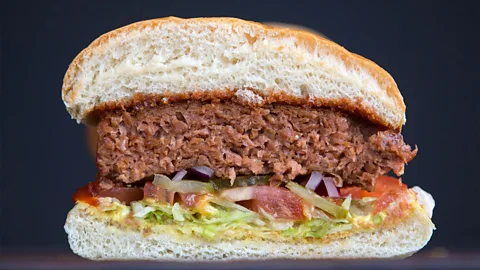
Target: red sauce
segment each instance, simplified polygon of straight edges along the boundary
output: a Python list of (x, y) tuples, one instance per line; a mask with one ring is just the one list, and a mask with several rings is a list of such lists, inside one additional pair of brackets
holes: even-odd
[(87, 203), (93, 206), (97, 206), (98, 204), (97, 194), (95, 190), (95, 185), (92, 181), (86, 185), (82, 187), (77, 189), (75, 193), (73, 194), (72, 199), (75, 203), (79, 201)]

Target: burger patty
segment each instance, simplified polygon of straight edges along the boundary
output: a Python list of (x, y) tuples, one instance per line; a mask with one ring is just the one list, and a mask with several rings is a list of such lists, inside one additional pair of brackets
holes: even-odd
[(413, 159), (417, 152), (404, 143), (402, 135), (391, 130), (382, 130), (377, 126), (346, 113), (327, 108), (317, 108), (278, 104), (271, 104), (260, 107), (247, 107), (231, 101), (206, 103), (198, 101), (189, 101), (163, 105), (148, 102), (126, 109), (103, 112), (97, 128), (99, 138), (97, 152), (98, 180), (114, 183), (133, 183), (156, 173), (169, 175), (183, 169), (188, 169), (197, 165), (204, 165), (213, 169), (217, 177), (233, 180), (237, 175), (272, 174), (272, 179), (287, 181), (314, 171), (340, 176), (346, 185), (357, 185), (369, 190), (373, 188), (376, 178), (393, 170), (398, 176), (403, 173), (404, 164)]

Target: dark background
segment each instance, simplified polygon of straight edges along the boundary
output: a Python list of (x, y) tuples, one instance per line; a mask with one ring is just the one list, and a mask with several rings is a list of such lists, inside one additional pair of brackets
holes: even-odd
[(103, 33), (135, 21), (172, 15), (183, 17), (212, 16), (232, 16), (258, 21), (273, 21), (298, 24), (318, 30), (347, 49), (373, 60), (392, 74), (401, 90), (407, 105), (407, 123), (403, 131), (406, 142), (419, 145), (419, 154), (407, 167), (403, 179), (409, 186), (418, 185), (432, 193), (437, 202), (433, 219), (437, 229), (425, 251), (445, 248), (449, 251), (479, 250), (479, 208), (480, 188), (478, 176), (480, 145), (480, 110), (478, 105), (480, 74), (478, 52), (479, 8), (472, 2), (452, 1), (448, 4), (437, 1), (328, 1), (154, 1), (43, 1), (33, 2), (13, 1), (1, 2), (1, 17), (0, 168), (0, 251), (42, 249), (69, 251), (63, 227), (66, 216), (73, 205), (71, 197), (75, 189), (95, 179), (95, 168), (93, 160), (87, 152), (84, 127), (71, 120), (65, 109), (60, 95), (63, 77), (68, 65), (78, 52)]

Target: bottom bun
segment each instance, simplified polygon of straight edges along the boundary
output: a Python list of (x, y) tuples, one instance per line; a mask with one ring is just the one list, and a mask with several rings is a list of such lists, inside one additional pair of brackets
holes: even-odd
[(174, 261), (235, 260), (259, 260), (284, 258), (291, 259), (338, 259), (369, 258), (403, 258), (411, 255), (423, 247), (430, 240), (434, 227), (426, 212), (417, 203), (410, 213), (399, 223), (392, 227), (372, 230), (352, 232), (346, 235), (340, 234), (329, 241), (313, 241), (306, 243), (287, 243), (266, 241), (261, 239), (236, 240), (232, 241), (209, 241), (197, 238), (182, 238), (173, 236), (168, 233), (152, 233), (146, 234), (141, 230), (135, 230), (130, 227), (124, 227), (119, 223), (104, 219), (91, 214), (83, 207), (77, 205), (70, 211), (65, 226), (70, 246), (74, 253), (86, 258), (96, 260), (151, 260)]

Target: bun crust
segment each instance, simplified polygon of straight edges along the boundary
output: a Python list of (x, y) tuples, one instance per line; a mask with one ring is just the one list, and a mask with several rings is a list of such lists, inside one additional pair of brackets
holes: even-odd
[(114, 30), (99, 37), (80, 53), (69, 66), (63, 82), (62, 97), (71, 117), (84, 122), (91, 113), (103, 107), (115, 104), (119, 106), (143, 95), (153, 95), (164, 102), (193, 97), (206, 100), (212, 99), (216, 100), (231, 98), (237, 91), (250, 91), (247, 95), (241, 92), (240, 96), (256, 101), (256, 105), (273, 102), (288, 102), (301, 105), (329, 106), (355, 112), (374, 122), (399, 131), (405, 122), (405, 104), (394, 80), (386, 71), (371, 61), (350, 52), (333, 42), (305, 31), (269, 27), (261, 24), (232, 18), (206, 18), (184, 19), (171, 17), (139, 22)]
[(65, 225), (65, 229), (68, 234), (68, 240), (74, 253), (93, 260), (151, 260), (174, 261), (239, 260), (278, 259), (282, 258), (301, 259), (400, 258), (409, 256), (423, 247), (430, 239), (433, 229), (433, 224), (423, 209), (417, 204), (404, 220), (392, 227), (387, 227), (375, 230), (353, 232), (348, 234), (332, 234), (329, 239), (315, 242), (298, 243), (273, 242), (257, 239), (210, 242), (199, 239), (181, 239), (170, 234), (153, 232), (146, 234), (141, 231), (126, 228), (117, 223), (99, 218), (87, 213), (86, 209), (77, 204), (70, 212)]

